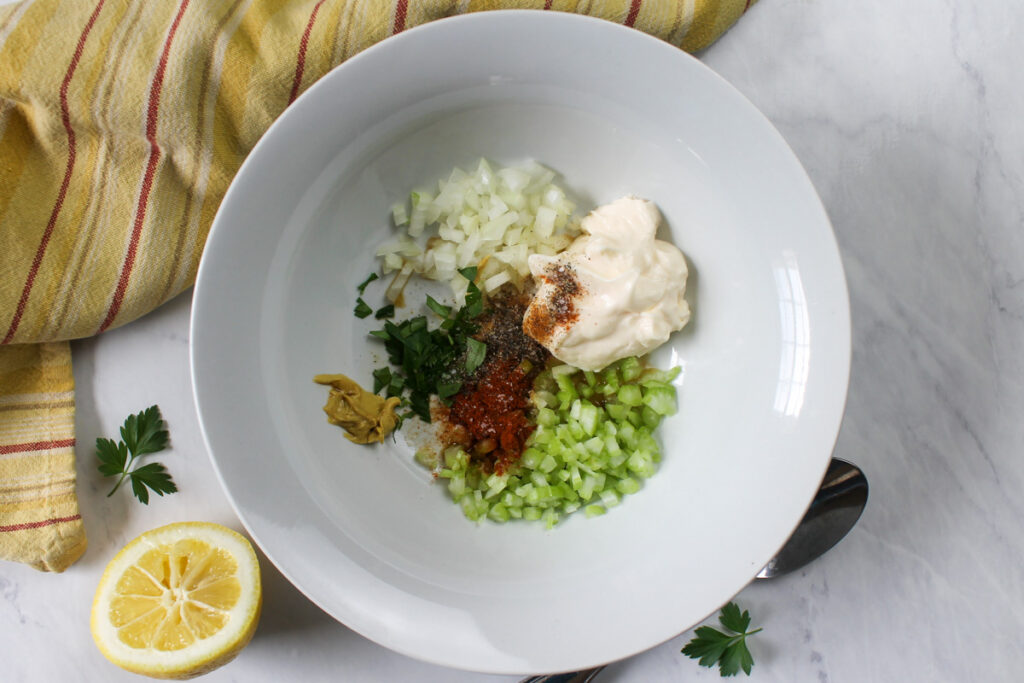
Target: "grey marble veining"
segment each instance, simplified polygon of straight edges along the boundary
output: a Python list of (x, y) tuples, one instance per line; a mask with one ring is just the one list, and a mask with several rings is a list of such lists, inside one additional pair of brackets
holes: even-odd
[[(700, 57), (734, 84), (775, 124), (803, 162), (833, 221), (849, 282), (853, 322), (853, 363), (847, 413), (835, 453), (864, 467), (871, 484), (871, 500), (859, 524), (842, 544), (798, 574), (750, 585), (736, 598), (765, 630), (750, 643), (757, 662), (752, 680), (786, 682), (1016, 681), (1024, 652), (1024, 405), (1024, 86), (1024, 3), (986, 0), (864, 0), (761, 0), (737, 26)], [(0, 566), (0, 625), (8, 680), (138, 680), (109, 666), (92, 644), (87, 625), (93, 590), (106, 561), (126, 540), (147, 529), (181, 518), (182, 508), (198, 518), (238, 525), (215, 478), (199, 435), (188, 377), (187, 348), (189, 299), (188, 293), (136, 324), (75, 345), (79, 444), (115, 431), (124, 414), (159, 402), (175, 439), (165, 459), (182, 492), (144, 508), (123, 497), (105, 498), (108, 485), (83, 456), (79, 464), (79, 489), (91, 547), (83, 560), (60, 578), (15, 565)], [(237, 661), (203, 680), (513, 681), (441, 669), (399, 656), (365, 640), (321, 613), (265, 562), (265, 611), (258, 636)], [(689, 633), (604, 671), (600, 682), (720, 680), (678, 653)]]

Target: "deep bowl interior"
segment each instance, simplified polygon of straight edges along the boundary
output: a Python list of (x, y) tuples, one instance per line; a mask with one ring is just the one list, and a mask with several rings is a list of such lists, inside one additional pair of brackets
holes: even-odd
[[(849, 317), (844, 278), (828, 221), (803, 170), (777, 132), (746, 100), (700, 63), (662, 42), (605, 22), (566, 15), (523, 12), (481, 14), (433, 23), (372, 48), (322, 79), (276, 122), (247, 161), (223, 203), (204, 254), (193, 309), (193, 378), (202, 427), (222, 482), (245, 525), (275, 564), (307, 595), (340, 621), (385, 646), (422, 659), (460, 668), (509, 673), (576, 669), (617, 659), (651, 647), (697, 622), (745, 585), (783, 543), (805, 510), (827, 465), (843, 409), (849, 363)], [(352, 317), (356, 285), (375, 267), (374, 248), (393, 235), (387, 207), (457, 166), (472, 167), (481, 156), (500, 164), (535, 159), (555, 170), (583, 211), (631, 192), (656, 201), (666, 221), (663, 233), (688, 255), (693, 321), (654, 356), (658, 365), (680, 364), (679, 412), (659, 430), (666, 457), (642, 491), (598, 519), (572, 518), (549, 532), (534, 524), (470, 524), (413, 458), (403, 439), (377, 448), (354, 447), (323, 419), (324, 390), (310, 380), (318, 372), (343, 372), (367, 383), (384, 354), (366, 338), (373, 324)]]

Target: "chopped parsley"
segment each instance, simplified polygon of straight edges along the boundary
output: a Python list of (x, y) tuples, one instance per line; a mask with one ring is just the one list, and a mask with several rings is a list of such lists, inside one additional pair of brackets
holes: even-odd
[(378, 279), (378, 275), (374, 272), (369, 275), (361, 284), (357, 286), (357, 290), (360, 295), (364, 294), (366, 288), (368, 284)]
[(360, 297), (356, 301), (356, 305), (354, 309), (354, 315), (358, 318), (362, 319), (367, 317), (373, 313), (373, 309)]
[[(487, 345), (470, 337), (479, 329), (473, 320), (483, 312), (483, 298), (479, 288), (473, 283), (477, 269), (473, 266), (459, 271), (469, 281), (464, 304), (457, 312), (427, 296), (427, 307), (443, 320), (434, 330), (429, 329), (427, 317), (421, 315), (396, 323), (386, 319), (383, 329), (371, 331), (372, 336), (382, 340), (392, 368), (383, 368), (373, 371), (375, 392), (385, 390), (387, 396), (400, 396), (411, 413), (430, 423), (430, 395), (436, 395), (445, 402), (461, 390), (463, 374), (473, 372), (485, 359)], [(460, 372), (456, 364), (465, 355), (465, 373)]]

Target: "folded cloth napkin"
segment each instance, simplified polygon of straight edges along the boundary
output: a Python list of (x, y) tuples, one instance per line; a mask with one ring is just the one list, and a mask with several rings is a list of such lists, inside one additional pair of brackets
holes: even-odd
[(723, 33), (752, 4), (750, 0), (296, 0), (35, 0), (0, 8), (0, 520), (0, 558), (24, 562), (43, 570), (63, 571), (85, 551), (86, 539), (75, 493), (74, 389), (68, 340), (96, 334), (134, 320), (191, 286), (211, 221), (234, 173), (266, 128), (309, 85), (345, 59), (388, 36), (429, 21), (466, 12), (510, 8), (578, 12), (635, 27), (692, 52), (702, 49)]

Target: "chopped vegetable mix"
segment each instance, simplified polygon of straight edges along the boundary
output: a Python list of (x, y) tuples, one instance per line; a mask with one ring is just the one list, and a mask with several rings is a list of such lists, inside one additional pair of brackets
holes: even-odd
[(664, 416), (674, 414), (676, 395), (672, 382), (681, 370), (677, 367), (667, 372), (643, 367), (637, 358), (626, 358), (599, 372), (583, 372), (566, 365), (555, 366), (537, 376), (533, 394), (537, 425), (517, 465), (502, 474), (485, 472), (464, 449), (456, 446), (444, 450), (443, 461), (424, 449), (417, 453), (417, 460), (429, 468), (439, 468), (438, 476), (448, 481), (448, 491), (469, 519), (478, 520), (486, 517), (499, 523), (518, 518), (543, 521), (550, 529), (564, 516), (581, 509), (589, 517), (601, 515), (621, 501), (622, 497), (639, 491), (643, 481), (655, 473), (662, 454), (653, 433)]

